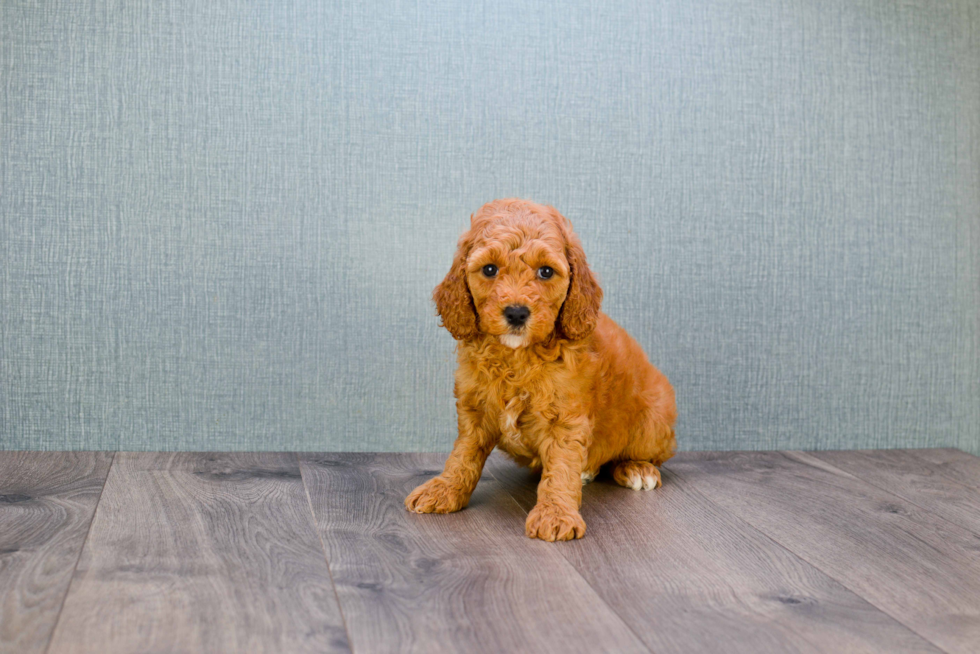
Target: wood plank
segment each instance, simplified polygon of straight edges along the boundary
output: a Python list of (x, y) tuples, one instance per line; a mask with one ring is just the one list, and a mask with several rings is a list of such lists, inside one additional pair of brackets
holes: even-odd
[(43, 652), (48, 644), (89, 528), (112, 458), (112, 452), (0, 452), (0, 652)]
[(859, 478), (971, 531), (974, 535), (980, 538), (980, 494), (976, 489), (965, 486), (939, 473), (936, 467), (915, 455), (915, 450), (875, 450), (871, 451), (843, 451), (813, 452), (809, 454)]
[(468, 509), (449, 515), (419, 515), (407, 512), (402, 500), (414, 487), (440, 471), (445, 455), (417, 454), (301, 454), (302, 469), (354, 647), (361, 652), (492, 652), (647, 651), (619, 618), (600, 599), (560, 554), (562, 545), (531, 540), (524, 535), (524, 513), (494, 479), (485, 475), (473, 495)]
[(326, 563), (316, 533), (295, 455), (270, 453), (161, 454), (157, 453), (119, 453), (110, 473), (52, 641), (50, 652), (144, 652), (153, 651), (264, 652), (349, 651), (347, 638)]
[[(939, 650), (831, 578), (702, 497), (692, 485), (672, 474), (667, 466), (662, 471), (664, 486), (656, 491), (638, 492), (625, 489), (603, 476), (584, 488), (582, 512), (588, 528), (585, 538), (562, 547), (560, 551), (653, 652), (831, 652), (935, 652)], [(488, 470), (527, 512), (535, 504), (537, 476), (496, 453), (488, 463)]]
[(980, 458), (958, 449), (950, 448), (928, 449), (911, 450), (918, 457), (931, 464), (937, 472), (961, 484), (980, 490)]
[(975, 652), (980, 638), (980, 539), (968, 531), (811, 456), (800, 453), (755, 452), (751, 453), (683, 453), (671, 460), (671, 469), (703, 494), (837, 580), (936, 645), (949, 652)]

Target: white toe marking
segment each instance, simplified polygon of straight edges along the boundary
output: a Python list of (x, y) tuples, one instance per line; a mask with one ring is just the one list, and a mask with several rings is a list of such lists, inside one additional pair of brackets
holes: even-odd
[(643, 477), (643, 490), (650, 490), (655, 488), (657, 483), (656, 477), (652, 475), (648, 475)]
[(581, 473), (581, 480), (583, 485), (587, 484), (593, 481), (595, 477), (594, 473), (587, 471)]
[(631, 475), (629, 479), (629, 487), (634, 490), (643, 490), (643, 481), (637, 476)]

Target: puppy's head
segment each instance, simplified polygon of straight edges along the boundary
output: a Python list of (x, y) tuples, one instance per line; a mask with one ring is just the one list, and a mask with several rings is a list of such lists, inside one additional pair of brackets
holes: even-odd
[(470, 230), (462, 236), (449, 273), (436, 288), (433, 296), (444, 325), (457, 340), (471, 340), (483, 334), (495, 336), (505, 345), (516, 348), (548, 340), (554, 334), (569, 340), (580, 340), (593, 332), (600, 309), (602, 291), (587, 264), (585, 255), (569, 221), (551, 207), (511, 198), (488, 203), (472, 216)]

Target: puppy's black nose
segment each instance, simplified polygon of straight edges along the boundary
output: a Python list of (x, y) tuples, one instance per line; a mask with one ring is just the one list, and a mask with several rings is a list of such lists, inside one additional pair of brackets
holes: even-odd
[(530, 314), (530, 310), (528, 307), (521, 305), (512, 305), (506, 307), (503, 312), (505, 318), (510, 325), (514, 327), (518, 327), (525, 324)]

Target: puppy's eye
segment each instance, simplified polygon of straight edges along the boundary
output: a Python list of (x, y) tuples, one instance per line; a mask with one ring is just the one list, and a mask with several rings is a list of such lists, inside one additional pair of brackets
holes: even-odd
[(540, 279), (545, 280), (550, 279), (554, 274), (554, 270), (550, 267), (546, 266), (542, 266), (537, 270), (537, 275)]
[(498, 267), (493, 264), (487, 264), (482, 268), (482, 272), (486, 277), (491, 278), (496, 276), (498, 271)]

